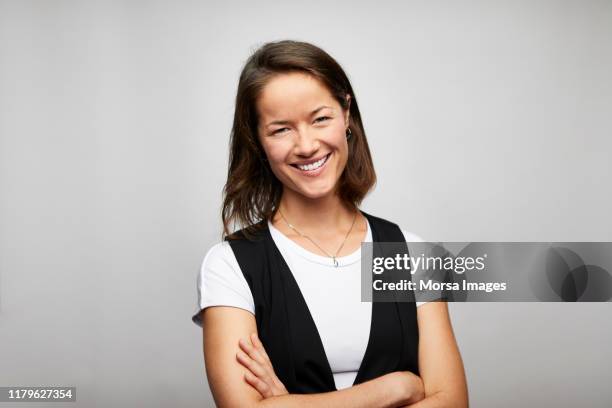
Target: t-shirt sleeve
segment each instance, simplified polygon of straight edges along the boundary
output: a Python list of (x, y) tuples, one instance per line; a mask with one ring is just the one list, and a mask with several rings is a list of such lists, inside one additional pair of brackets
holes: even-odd
[[(407, 243), (408, 242), (424, 242), (426, 241), (419, 236), (415, 234), (404, 229), (400, 228), (403, 235)], [(417, 301), (416, 304), (417, 307), (430, 302), (426, 301)]]
[(201, 311), (210, 306), (229, 306), (241, 308), (255, 314), (254, 300), (249, 286), (242, 272), (232, 249), (226, 240), (215, 245), (206, 253), (197, 276), (197, 303), (195, 313), (192, 317), (192, 321), (199, 326), (202, 327)]

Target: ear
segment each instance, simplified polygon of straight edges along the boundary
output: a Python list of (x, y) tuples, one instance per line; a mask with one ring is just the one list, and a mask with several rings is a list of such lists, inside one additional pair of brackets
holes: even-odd
[(345, 119), (345, 124), (347, 128), (349, 125), (350, 110), (351, 98), (350, 94), (346, 94), (346, 99), (348, 106), (344, 113)]

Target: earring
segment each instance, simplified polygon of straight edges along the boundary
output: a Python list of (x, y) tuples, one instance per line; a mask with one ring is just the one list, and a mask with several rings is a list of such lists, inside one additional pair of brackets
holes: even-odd
[(352, 134), (351, 129), (349, 128), (347, 128), (346, 139), (349, 140), (351, 138)]

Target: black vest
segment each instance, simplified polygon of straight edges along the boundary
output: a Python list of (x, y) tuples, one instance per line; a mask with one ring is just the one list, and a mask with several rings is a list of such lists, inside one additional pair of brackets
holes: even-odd
[[(332, 372), (319, 333), (305, 301), (293, 275), (272, 238), (265, 219), (264, 227), (252, 241), (242, 237), (229, 242), (254, 297), (256, 323), (259, 336), (272, 363), (276, 374), (290, 393), (306, 394), (327, 392), (336, 390)], [(373, 302), (369, 342), (353, 385), (364, 382), (394, 371), (410, 371), (418, 375), (418, 330), (415, 302)], [(406, 242), (398, 225), (360, 211), (370, 222), (373, 242)]]

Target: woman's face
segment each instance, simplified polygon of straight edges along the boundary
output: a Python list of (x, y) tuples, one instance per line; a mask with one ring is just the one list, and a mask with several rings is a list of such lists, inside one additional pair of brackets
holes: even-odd
[(274, 76), (264, 87), (257, 101), (257, 109), (259, 116), (258, 134), (272, 171), (283, 184), (285, 188), (310, 199), (315, 199), (334, 193), (336, 185), (346, 165), (348, 156), (348, 145), (346, 137), (346, 130), (348, 126), (349, 111), (342, 108), (323, 83), (314, 77), (304, 73), (288, 73)]

